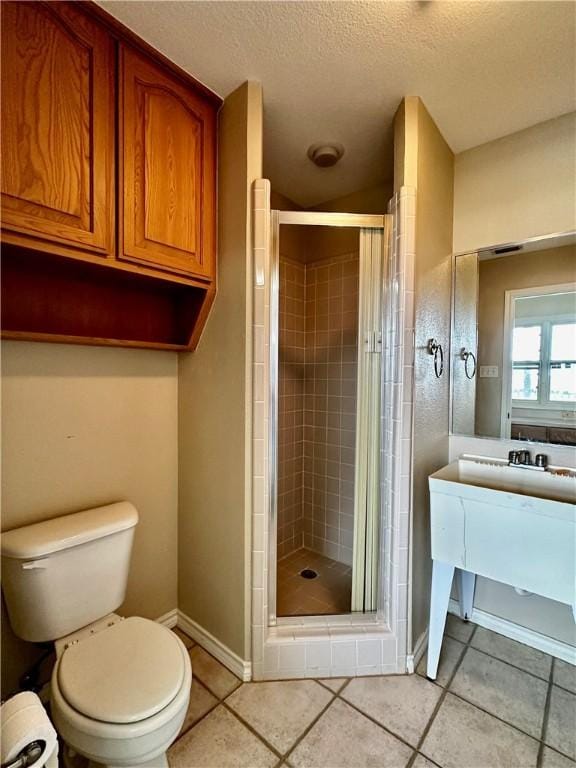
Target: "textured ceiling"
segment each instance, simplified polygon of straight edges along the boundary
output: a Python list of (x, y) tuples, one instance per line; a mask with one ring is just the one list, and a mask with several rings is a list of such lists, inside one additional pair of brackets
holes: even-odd
[[(311, 205), (380, 183), (392, 175), (392, 119), (403, 95), (420, 95), (455, 153), (575, 110), (575, 35), (576, 5), (572, 2), (443, 2), (283, 1), (270, 2), (97, 0), (101, 6), (190, 73), (224, 97), (248, 78), (263, 83), (265, 114), (265, 172), (276, 189), (303, 205)], [(332, 169), (318, 169), (305, 157), (309, 144), (325, 141), (342, 143), (347, 148), (343, 160)]]

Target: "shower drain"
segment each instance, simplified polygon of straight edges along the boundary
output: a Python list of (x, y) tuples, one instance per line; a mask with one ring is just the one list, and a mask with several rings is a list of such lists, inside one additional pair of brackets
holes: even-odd
[(305, 569), (300, 572), (300, 576), (303, 578), (308, 579), (312, 579), (317, 578), (318, 574), (317, 572), (311, 569)]

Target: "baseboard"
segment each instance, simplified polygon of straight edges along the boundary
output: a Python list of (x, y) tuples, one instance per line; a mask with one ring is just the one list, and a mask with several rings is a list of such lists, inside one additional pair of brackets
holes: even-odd
[(421, 659), (426, 651), (428, 643), (428, 628), (420, 635), (420, 636), (416, 642), (414, 648), (413, 653), (407, 657), (407, 670), (410, 674), (414, 673)]
[(156, 622), (161, 624), (171, 629), (177, 626), (178, 616), (178, 610), (176, 608), (164, 614), (156, 619)]
[(178, 627), (243, 681), (247, 682), (251, 680), (251, 662), (243, 660), (235, 653), (205, 629), (181, 611), (178, 609), (177, 624)]
[[(510, 621), (478, 609), (473, 608), (470, 620), (477, 625), (534, 648), (571, 664), (576, 664), (576, 648), (570, 645)], [(450, 599), (448, 611), (460, 617), (459, 603), (455, 599)]]

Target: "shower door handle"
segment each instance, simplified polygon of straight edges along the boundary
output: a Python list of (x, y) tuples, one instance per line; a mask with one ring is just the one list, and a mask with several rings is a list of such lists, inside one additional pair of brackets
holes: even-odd
[(381, 353), (382, 347), (382, 332), (378, 330), (374, 330), (365, 332), (364, 337), (364, 351), (368, 353), (374, 353), (378, 354)]

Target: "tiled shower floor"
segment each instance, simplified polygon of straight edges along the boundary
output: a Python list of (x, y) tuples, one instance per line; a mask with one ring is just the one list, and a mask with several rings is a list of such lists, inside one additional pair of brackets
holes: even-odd
[[(309, 550), (302, 548), (281, 559), (277, 567), (277, 616), (328, 615), (349, 613), (351, 609), (351, 595), (352, 573), (351, 567)], [(313, 579), (305, 579), (299, 573), (305, 569), (311, 569), (319, 575)]]
[(449, 616), (437, 680), (434, 684), (425, 678), (425, 660), (421, 661), (416, 675), (243, 683), (200, 647), (184, 636), (191, 656), (194, 678), (189, 709), (180, 736), (167, 753), (170, 768), (576, 768), (576, 667), (497, 634)]

